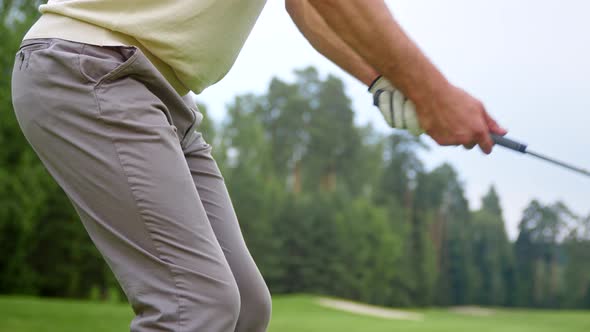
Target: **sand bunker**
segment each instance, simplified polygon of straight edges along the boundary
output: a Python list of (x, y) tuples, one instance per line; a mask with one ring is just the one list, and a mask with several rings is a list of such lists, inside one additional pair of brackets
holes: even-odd
[(381, 307), (347, 301), (327, 298), (319, 298), (318, 303), (322, 306), (351, 313), (382, 318), (388, 319), (405, 320), (419, 321), (424, 319), (423, 314), (406, 311)]
[(483, 308), (475, 306), (463, 306), (459, 307), (454, 307), (449, 309), (450, 312), (467, 315), (472, 316), (476, 316), (485, 317), (490, 316), (495, 314), (495, 311), (491, 309)]

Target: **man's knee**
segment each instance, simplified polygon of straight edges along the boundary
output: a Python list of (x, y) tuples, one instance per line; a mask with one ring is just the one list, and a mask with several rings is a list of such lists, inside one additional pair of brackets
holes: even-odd
[(241, 301), (238, 287), (236, 283), (232, 282), (217, 287), (217, 288), (213, 293), (214, 298), (211, 298), (210, 309), (217, 318), (216, 319), (231, 321), (235, 327), (239, 317), (241, 309)]
[(242, 299), (242, 305), (237, 327), (235, 331), (240, 332), (245, 331), (260, 332), (265, 332), (270, 321), (272, 309), (272, 299), (267, 287), (247, 297)]
[(134, 306), (136, 316), (132, 325), (132, 331), (155, 330), (177, 330), (181, 328), (187, 331), (205, 331), (218, 332), (234, 330), (240, 317), (241, 303), (239, 290), (234, 280), (222, 281), (207, 285), (203, 283), (193, 283), (189, 281), (182, 283), (185, 287), (178, 287), (179, 283), (174, 287), (166, 287), (166, 291), (157, 291), (147, 294), (137, 294), (129, 299)]

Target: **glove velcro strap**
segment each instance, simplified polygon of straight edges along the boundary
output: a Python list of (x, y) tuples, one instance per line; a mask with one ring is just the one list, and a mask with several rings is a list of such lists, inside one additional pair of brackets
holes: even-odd
[(394, 93), (390, 91), (389, 96), (390, 97), (389, 106), (390, 114), (393, 128), (396, 128), (395, 110), (394, 107)]
[(406, 107), (402, 107), (401, 112), (401, 121), (402, 125), (401, 128), (403, 129), (407, 129), (406, 114)]
[(379, 101), (380, 99), (381, 94), (386, 90), (384, 90), (379, 89), (373, 96), (373, 105), (379, 107), (380, 103)]
[[(383, 108), (381, 106), (381, 100), (382, 94), (386, 99), (388, 95), (390, 99), (389, 102), (389, 116), (391, 123), (389, 124), (393, 127), (395, 127), (395, 117), (393, 103), (393, 93), (390, 93), (392, 92), (381, 89), (377, 90), (373, 96), (373, 104), (380, 109), (381, 112), (383, 112)], [(387, 93), (384, 96), (383, 93)]]

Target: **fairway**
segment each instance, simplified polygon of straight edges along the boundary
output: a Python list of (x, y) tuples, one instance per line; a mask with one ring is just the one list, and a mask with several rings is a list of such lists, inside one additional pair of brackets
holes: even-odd
[[(367, 332), (403, 331), (416, 332), (574, 332), (590, 332), (590, 313), (582, 311), (542, 311), (520, 310), (495, 310), (494, 314), (482, 317), (465, 315), (447, 310), (431, 310), (419, 311), (425, 316), (422, 321), (393, 320), (356, 315), (322, 307), (317, 304), (317, 298), (309, 296), (274, 297), (273, 308), (273, 315), (270, 332), (321, 332), (332, 331)], [(15, 297), (0, 297), (0, 332), (105, 332), (128, 331), (128, 324), (133, 314), (126, 304), (113, 304)]]

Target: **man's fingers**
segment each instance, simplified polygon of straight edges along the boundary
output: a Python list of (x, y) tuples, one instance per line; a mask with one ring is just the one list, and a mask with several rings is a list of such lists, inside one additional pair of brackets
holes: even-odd
[(465, 144), (463, 145), (465, 149), (470, 150), (474, 148), (475, 146), (475, 144)]
[(481, 118), (477, 122), (477, 126), (473, 127), (473, 132), (472, 141), (467, 143), (476, 143), (485, 154), (490, 154), (494, 143), (490, 135), (489, 122), (488, 120), (491, 120), (491, 118), (487, 116), (487, 112), (482, 108), (481, 113)]
[(480, 146), (483, 152), (487, 154), (491, 153), (494, 143), (489, 133), (503, 136), (508, 132), (498, 124), (488, 113), (484, 111), (484, 119), (488, 128), (488, 133), (482, 139)]
[(482, 130), (476, 134), (477, 143), (480, 147), (483, 152), (487, 154), (491, 154), (492, 148), (494, 144), (492, 139), (488, 132), (484, 130)]
[(491, 133), (503, 136), (507, 133), (507, 130), (499, 126), (497, 122), (486, 112), (485, 111), (484, 116), (485, 120), (487, 124), (488, 128)]

